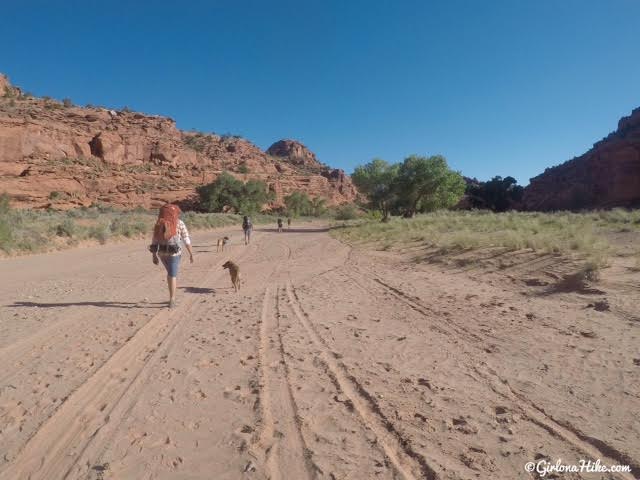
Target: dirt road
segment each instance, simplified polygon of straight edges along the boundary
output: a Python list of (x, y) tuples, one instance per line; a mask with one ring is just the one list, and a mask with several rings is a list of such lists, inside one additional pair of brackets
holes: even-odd
[[(167, 310), (163, 270), (152, 264), (144, 240), (0, 261), (3, 279), (0, 293), (0, 479), (373, 479), (524, 479), (541, 477), (523, 470), (527, 461), (574, 464), (580, 460), (599, 459), (603, 465), (629, 464), (640, 476), (640, 318), (616, 308), (616, 297), (609, 296), (610, 310), (587, 308), (588, 294), (541, 295), (498, 272), (473, 272), (412, 263), (394, 255), (356, 251), (330, 238), (323, 227), (307, 227), (279, 234), (265, 230), (255, 232), (252, 246), (240, 245), (241, 233), (234, 231), (227, 253), (215, 253), (216, 232), (195, 234), (196, 263), (182, 265), (178, 308)], [(240, 294), (234, 294), (223, 261), (232, 258), (241, 266), (244, 282)], [(565, 473), (560, 478), (633, 478), (633, 474)], [(632, 304), (621, 295), (619, 304)]]

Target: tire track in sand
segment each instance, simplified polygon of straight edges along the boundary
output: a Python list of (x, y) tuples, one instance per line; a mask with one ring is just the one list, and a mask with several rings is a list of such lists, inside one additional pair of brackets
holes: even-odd
[(415, 480), (420, 479), (435, 480), (439, 478), (436, 472), (428, 463), (426, 458), (414, 450), (407, 439), (397, 430), (393, 424), (383, 413), (377, 401), (349, 371), (343, 363), (337, 361), (337, 357), (311, 323), (298, 298), (292, 283), (288, 281), (285, 288), (292, 311), (307, 333), (309, 338), (320, 352), (320, 356), (328, 368), (331, 376), (335, 381), (344, 395), (350, 400), (354, 408), (367, 428), (374, 432), (383, 451), (400, 476), (406, 480)]
[[(164, 310), (153, 317), (72, 394), (29, 440), (13, 461), (0, 475), (0, 480), (28, 479), (33, 480), (40, 479), (47, 480), (68, 478), (93, 441), (106, 425), (116, 428), (130, 410), (130, 404), (136, 402), (130, 393), (146, 381), (155, 362), (160, 357), (157, 353), (160, 347), (178, 332), (189, 309), (196, 302), (196, 297), (192, 297), (191, 301), (186, 301), (173, 310)], [(205, 288), (215, 277), (225, 275), (222, 270), (215, 269), (210, 271), (199, 284)], [(248, 254), (247, 249), (242, 256)]]
[[(260, 391), (259, 400), (262, 426), (258, 440), (258, 448), (253, 447), (253, 452), (260, 461), (266, 464), (270, 480), (293, 478), (301, 480), (316, 478), (316, 472), (302, 434), (298, 410), (293, 395), (280, 329), (279, 289), (276, 288), (275, 295), (269, 285), (265, 290), (260, 321), (259, 363), (260, 381)], [(282, 244), (285, 248), (287, 257), (284, 262), (278, 264), (267, 280), (267, 284), (271, 283), (273, 278), (277, 276), (282, 268), (292, 257), (291, 248), (286, 244)]]
[[(516, 405), (524, 417), (553, 436), (566, 442), (595, 461), (597, 459), (608, 459), (610, 464), (630, 465), (632, 473), (612, 473), (615, 477), (627, 480), (634, 480), (640, 471), (640, 462), (621, 451), (601, 440), (587, 435), (568, 422), (556, 419), (549, 414), (541, 407), (512, 388), (507, 379), (501, 377), (483, 361), (479, 360), (476, 364), (472, 364), (468, 367), (484, 380), (491, 390), (498, 395)], [(372, 296), (376, 294), (362, 285), (363, 278), (369, 278), (380, 287), (389, 292), (397, 299), (426, 318), (433, 319), (434, 313), (417, 298), (381, 279), (370, 271), (365, 275), (357, 268), (352, 267), (352, 271), (358, 273), (362, 278), (357, 279), (350, 275), (346, 275)], [(464, 339), (471, 345), (474, 341), (474, 335), (464, 331), (463, 327), (449, 321), (440, 323), (436, 330), (453, 337)]]

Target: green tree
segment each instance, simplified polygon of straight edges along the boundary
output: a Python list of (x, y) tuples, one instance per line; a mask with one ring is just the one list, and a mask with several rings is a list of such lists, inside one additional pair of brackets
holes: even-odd
[(297, 217), (301, 215), (306, 215), (311, 214), (312, 202), (307, 193), (299, 191), (295, 191), (290, 194), (284, 198), (285, 206), (286, 204), (287, 214), (293, 217)]
[(243, 185), (240, 199), (237, 210), (238, 213), (255, 213), (260, 211), (263, 205), (272, 201), (275, 199), (275, 194), (269, 190), (267, 186), (264, 182), (257, 180), (250, 180)]
[(427, 157), (413, 155), (406, 158), (398, 169), (398, 174), (394, 184), (394, 188), (398, 196), (398, 205), (407, 217), (413, 216), (418, 212), (431, 211), (442, 208), (448, 208), (456, 204), (464, 193), (466, 185), (461, 174), (450, 169), (444, 157), (439, 155)]
[(316, 217), (323, 215), (327, 210), (326, 203), (326, 199), (320, 197), (316, 197), (311, 200), (311, 214)]
[(371, 207), (382, 212), (382, 221), (387, 221), (396, 201), (396, 191), (395, 186), (399, 169), (399, 165), (395, 164), (391, 164), (381, 159), (375, 159), (365, 165), (356, 167), (352, 175), (352, 179), (357, 188), (368, 197), (369, 201)]
[(223, 172), (214, 182), (197, 188), (197, 192), (200, 199), (200, 206), (205, 210), (211, 212), (221, 212), (227, 209), (240, 213), (254, 213), (259, 211), (264, 204), (274, 200), (274, 193), (269, 191), (265, 183), (257, 180), (251, 180), (245, 183), (237, 179), (227, 172)]
[(471, 205), (475, 208), (488, 208), (497, 212), (502, 212), (514, 207), (523, 199), (524, 187), (517, 185), (517, 180), (510, 176), (503, 178), (500, 176), (496, 176), (487, 182), (471, 184), (467, 187), (466, 192), (470, 199)]

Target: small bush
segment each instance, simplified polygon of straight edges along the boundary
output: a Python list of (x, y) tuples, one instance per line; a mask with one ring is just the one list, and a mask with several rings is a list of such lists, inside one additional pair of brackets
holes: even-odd
[(243, 174), (247, 174), (250, 172), (249, 167), (245, 164), (247, 163), (241, 163), (238, 168), (238, 172)]
[(10, 225), (10, 223), (6, 217), (0, 216), (0, 249), (5, 250), (3, 251), (8, 252), (11, 250), (13, 237)]
[(73, 106), (73, 104), (72, 100), (68, 98), (64, 98), (62, 102), (63, 102), (63, 106), (66, 108), (69, 108)]
[(9, 195), (5, 193), (1, 194), (0, 195), (0, 215), (5, 215), (9, 213), (10, 209), (10, 202)]
[(89, 229), (88, 233), (88, 237), (98, 240), (102, 244), (106, 243), (110, 236), (110, 231), (108, 225), (97, 225), (99, 226), (94, 226)]
[(61, 199), (63, 197), (63, 193), (58, 191), (52, 191), (51, 193), (50, 191), (49, 197), (48, 195), (49, 200), (53, 200), (53, 201)]
[(56, 235), (62, 237), (73, 237), (76, 232), (76, 223), (70, 218), (66, 218), (62, 223), (57, 226), (56, 231)]
[(112, 234), (123, 236), (130, 238), (137, 236), (143, 233), (147, 233), (149, 230), (149, 226), (145, 223), (141, 221), (124, 217), (120, 217), (113, 220), (112, 221), (109, 227)]
[(341, 206), (336, 209), (335, 220), (352, 220), (358, 218), (357, 209), (354, 205), (350, 204), (346, 204)]

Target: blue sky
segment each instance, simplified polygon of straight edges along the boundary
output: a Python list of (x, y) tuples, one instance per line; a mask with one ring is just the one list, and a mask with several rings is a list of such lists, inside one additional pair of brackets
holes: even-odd
[(8, 74), (14, 83), (35, 94), (115, 107), (127, 106), (147, 113), (169, 115), (184, 129), (241, 134), (264, 149), (280, 138), (297, 138), (309, 146), (323, 162), (348, 170), (377, 157), (396, 162), (411, 154), (444, 154), (453, 168), (485, 180), (494, 175), (514, 175), (522, 185), (546, 168), (581, 154), (616, 127), (618, 119), (640, 105), (640, 55), (639, 50), (640, 0), (528, 0), (354, 1), (324, 0), (94, 1), (22, 0), (2, 3), (0, 15), (0, 71)]

